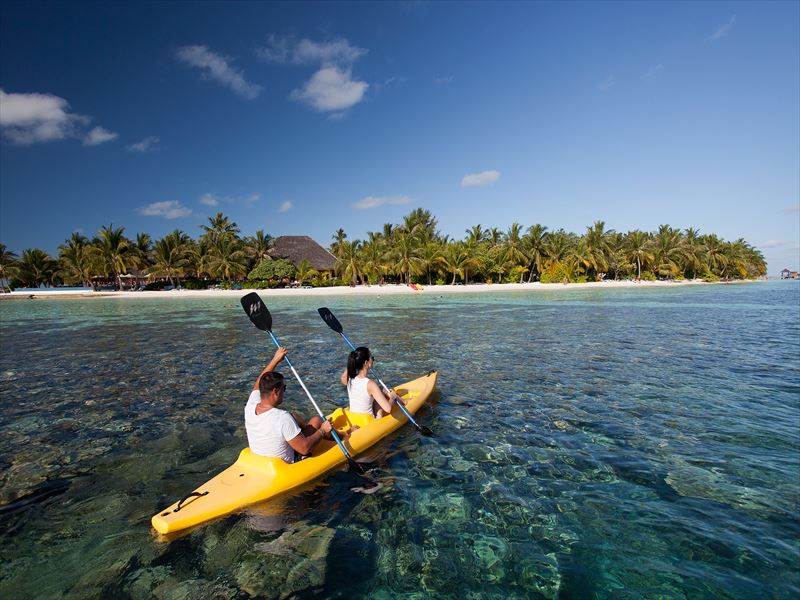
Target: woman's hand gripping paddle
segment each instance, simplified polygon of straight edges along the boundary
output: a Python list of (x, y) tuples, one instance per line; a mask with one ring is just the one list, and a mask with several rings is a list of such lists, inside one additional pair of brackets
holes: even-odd
[[(258, 328), (268, 333), (276, 347), (280, 347), (279, 343), (272, 331), (272, 317), (265, 305), (257, 293), (253, 292), (241, 297), (241, 303), (245, 311), (254, 325)], [(343, 444), (335, 429), (331, 429), (331, 434), (352, 468), (358, 473), (366, 476), (366, 472), (362, 466), (355, 462)], [(285, 359), (294, 376), (312, 403), (318, 414), (325, 421), (325, 417), (309, 391), (293, 366), (287, 356)]]
[[(340, 334), (344, 340), (349, 346), (354, 351), (356, 348), (344, 333), (342, 325), (328, 308), (324, 307), (317, 310), (325, 323), (334, 331)], [(432, 436), (434, 432), (424, 425), (419, 425), (414, 419), (401, 402), (397, 401), (398, 406), (408, 419), (417, 431), (426, 436)], [(390, 390), (377, 374), (374, 369), (371, 369), (381, 386), (385, 389), (388, 394)]]

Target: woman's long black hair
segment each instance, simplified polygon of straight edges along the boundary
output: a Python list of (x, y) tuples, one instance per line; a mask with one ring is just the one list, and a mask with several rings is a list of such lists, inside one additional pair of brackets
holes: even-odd
[(365, 364), (371, 357), (371, 353), (367, 347), (358, 347), (349, 354), (347, 366), (348, 382), (355, 377)]

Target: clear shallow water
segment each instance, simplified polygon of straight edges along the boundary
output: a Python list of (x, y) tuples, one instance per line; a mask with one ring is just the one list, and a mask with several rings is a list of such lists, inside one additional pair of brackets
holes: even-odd
[[(221, 519), (166, 544), (150, 531), (149, 517), (232, 463), (245, 442), (241, 411), (253, 379), (273, 353), (268, 337), (250, 324), (236, 299), (6, 301), (0, 310), (0, 597), (241, 598), (245, 597), (504, 598), (788, 598), (800, 595), (800, 291), (796, 281), (651, 290), (564, 290), (532, 294), (389, 297), (381, 298), (270, 299), (276, 335), (290, 348), (292, 361), (325, 410), (344, 400), (337, 380), (347, 350), (317, 316), (316, 307), (328, 304), (354, 342), (371, 345), (384, 379), (399, 382), (439, 368), (439, 395), (419, 419), (438, 433), (426, 439), (405, 428), (380, 445), (373, 474), (387, 485), (371, 496), (350, 491), (362, 482), (354, 475), (338, 471), (305, 491)], [(306, 415), (312, 414), (299, 386), (290, 385), (286, 403)]]

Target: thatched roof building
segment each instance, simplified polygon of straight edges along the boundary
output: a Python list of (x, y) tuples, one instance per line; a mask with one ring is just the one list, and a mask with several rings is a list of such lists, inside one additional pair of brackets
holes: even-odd
[(308, 260), (312, 267), (319, 271), (333, 271), (336, 263), (336, 258), (331, 253), (308, 236), (280, 236), (274, 242), (272, 254), (277, 258), (284, 258), (289, 260), (297, 267), (302, 260)]

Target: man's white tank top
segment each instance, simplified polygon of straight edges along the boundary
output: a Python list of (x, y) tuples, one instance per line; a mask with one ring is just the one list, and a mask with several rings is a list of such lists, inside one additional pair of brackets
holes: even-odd
[(368, 391), (368, 384), (370, 379), (366, 377), (358, 377), (350, 379), (347, 386), (351, 412), (369, 414), (374, 416), (373, 409), (373, 401)]

